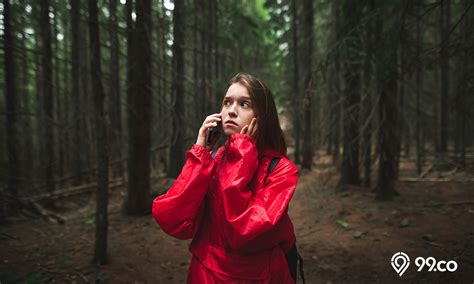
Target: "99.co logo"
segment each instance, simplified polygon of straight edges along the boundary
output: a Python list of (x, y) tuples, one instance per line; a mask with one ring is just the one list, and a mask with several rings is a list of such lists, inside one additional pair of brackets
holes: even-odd
[[(457, 262), (453, 260), (448, 261), (442, 260), (437, 261), (434, 257), (426, 257), (428, 258), (420, 257), (415, 258), (415, 264), (418, 268), (418, 272), (422, 271), (425, 266), (429, 267), (428, 268), (428, 272), (453, 272), (457, 270), (458, 266)], [(405, 271), (406, 271), (410, 264), (410, 259), (408, 255), (403, 252), (397, 252), (392, 256), (391, 263), (392, 266), (399, 276), (402, 276)]]

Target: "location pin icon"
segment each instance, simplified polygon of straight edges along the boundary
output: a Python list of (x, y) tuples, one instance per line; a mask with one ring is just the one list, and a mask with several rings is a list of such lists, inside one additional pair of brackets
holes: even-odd
[(406, 254), (403, 252), (398, 252), (393, 255), (391, 260), (391, 264), (394, 269), (399, 275), (401, 277), (408, 267), (410, 263), (410, 259), (407, 254)]

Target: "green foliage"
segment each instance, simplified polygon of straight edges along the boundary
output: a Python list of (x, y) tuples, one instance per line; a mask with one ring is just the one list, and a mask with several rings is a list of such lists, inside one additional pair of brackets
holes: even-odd
[(88, 218), (84, 221), (84, 224), (88, 225), (92, 225), (95, 224), (95, 217), (93, 216)]
[(58, 267), (61, 267), (68, 266), (74, 263), (74, 260), (70, 257), (66, 256), (62, 258), (58, 264)]
[(349, 223), (343, 220), (339, 219), (338, 221), (337, 219), (335, 223), (339, 225), (342, 228), (346, 230), (349, 228)]

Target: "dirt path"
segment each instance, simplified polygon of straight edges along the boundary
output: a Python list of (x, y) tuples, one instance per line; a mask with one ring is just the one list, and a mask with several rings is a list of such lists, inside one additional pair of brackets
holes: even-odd
[[(304, 259), (304, 265), (307, 283), (474, 283), (474, 203), (431, 206), (435, 203), (448, 203), (454, 201), (474, 201), (474, 183), (401, 183), (398, 188), (401, 195), (392, 202), (375, 202), (373, 193), (367, 188), (353, 187), (347, 194), (339, 195), (334, 192), (337, 177), (334, 168), (329, 167), (301, 174), (296, 192), (289, 210), (296, 227), (299, 247)], [(189, 242), (174, 240), (163, 233), (149, 215), (139, 218), (123, 216), (120, 208), (125, 191), (118, 188), (110, 198), (109, 254), (110, 264), (97, 268), (90, 264), (94, 245), (93, 198), (71, 200), (63, 205), (71, 209), (63, 214), (70, 219), (63, 225), (52, 224), (40, 219), (17, 218), (11, 225), (0, 228), (1, 258), (0, 283), (17, 283), (20, 279), (32, 283), (80, 283), (104, 281), (110, 283), (185, 283), (190, 254), (187, 250)], [(427, 267), (421, 272), (416, 272), (415, 257), (433, 256), (438, 260), (455, 260), (459, 266), (455, 272), (427, 272)], [(411, 265), (400, 278), (391, 267), (390, 260), (393, 254), (400, 251), (404, 252), (411, 258)]]

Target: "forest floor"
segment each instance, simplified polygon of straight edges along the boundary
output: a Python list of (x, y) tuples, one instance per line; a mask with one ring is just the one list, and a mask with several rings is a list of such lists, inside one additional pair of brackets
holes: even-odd
[[(455, 181), (461, 177), (472, 174), (472, 164), (469, 172), (450, 172), (451, 181), (398, 182), (397, 186), (400, 196), (389, 202), (374, 201), (375, 194), (368, 188), (352, 187), (344, 194), (334, 192), (339, 177), (328, 156), (320, 155), (314, 171), (301, 171), (296, 193), (290, 205), (290, 214), (296, 228), (299, 250), (303, 257), (305, 274), (308, 283), (474, 283), (474, 183)], [(14, 217), (9, 225), (0, 228), (0, 283), (94, 283), (98, 282), (117, 283), (185, 283), (190, 256), (187, 247), (190, 241), (178, 241), (164, 234), (151, 216), (131, 217), (122, 214), (121, 206), (127, 189), (118, 187), (111, 191), (109, 206), (108, 252), (109, 264), (99, 267), (91, 265), (95, 236), (94, 214), (95, 196), (72, 196), (61, 202), (65, 224), (55, 224), (39, 218)], [(427, 266), (419, 273), (415, 264), (415, 258), (430, 256), (437, 260), (456, 261), (458, 268), (453, 272), (428, 272)], [(405, 252), (410, 258), (410, 266), (401, 277), (393, 269), (390, 261), (395, 252)], [(402, 159), (400, 177), (414, 177), (414, 164)], [(424, 178), (437, 178), (440, 174), (433, 171)]]

